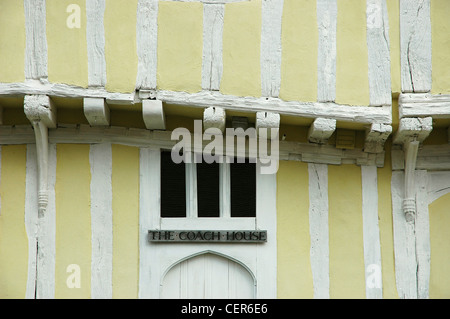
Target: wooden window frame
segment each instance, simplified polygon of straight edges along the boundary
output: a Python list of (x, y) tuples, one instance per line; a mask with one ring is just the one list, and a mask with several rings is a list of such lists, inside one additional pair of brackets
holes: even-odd
[(256, 230), (256, 217), (231, 217), (231, 194), (230, 159), (225, 158), (219, 165), (219, 217), (198, 217), (197, 184), (197, 175), (196, 164), (194, 160), (195, 153), (191, 153), (191, 163), (186, 163), (186, 213), (186, 217), (160, 217), (160, 221), (161, 229), (212, 229), (216, 230), (225, 229), (236, 230), (241, 229)]

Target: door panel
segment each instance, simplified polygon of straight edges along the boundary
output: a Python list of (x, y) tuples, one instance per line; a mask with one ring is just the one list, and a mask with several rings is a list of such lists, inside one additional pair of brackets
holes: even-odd
[(205, 298), (209, 299), (218, 298), (233, 298), (244, 299), (254, 298), (255, 289), (253, 276), (243, 266), (229, 259), (211, 253), (207, 253), (190, 258), (179, 263), (172, 267), (166, 275), (163, 281), (161, 297), (166, 298), (200, 299)]

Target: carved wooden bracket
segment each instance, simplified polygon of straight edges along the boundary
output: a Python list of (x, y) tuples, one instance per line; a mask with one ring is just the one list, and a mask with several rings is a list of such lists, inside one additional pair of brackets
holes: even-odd
[(165, 115), (162, 102), (163, 101), (157, 100), (144, 99), (142, 102), (142, 110), (143, 118), (146, 128), (152, 130), (166, 130)]
[(329, 139), (336, 129), (336, 120), (334, 119), (316, 118), (309, 128), (308, 134), (308, 138), (309, 142), (313, 143), (322, 144), (326, 144)]
[(83, 107), (85, 116), (91, 126), (108, 126), (110, 123), (110, 111), (108, 106), (104, 98), (83, 98)]
[(223, 132), (225, 131), (226, 121), (226, 113), (224, 109), (219, 107), (209, 107), (204, 110), (203, 117), (203, 126), (205, 130), (209, 128), (217, 128), (221, 130)]
[(400, 120), (399, 128), (393, 140), (393, 143), (402, 145), (405, 156), (405, 166), (405, 189), (403, 201), (403, 211), (405, 215), (406, 221), (411, 223), (414, 222), (416, 210), (415, 189), (415, 180), (414, 180), (417, 156), (420, 144), (426, 139), (432, 130), (432, 120), (431, 116), (426, 118), (404, 118)]
[(365, 143), (364, 147), (364, 151), (370, 153), (380, 153), (384, 151), (384, 145), (387, 139), (392, 132), (392, 127), (393, 126), (379, 123), (373, 123), (366, 131)]
[(49, 96), (45, 95), (26, 95), (24, 98), (24, 111), (27, 117), (33, 126), (36, 142), (38, 169), (38, 204), (39, 216), (45, 213), (48, 201), (48, 190), (47, 186), (48, 172), (48, 128), (56, 128), (56, 110)]
[(271, 129), (279, 129), (280, 125), (280, 114), (276, 113), (268, 112), (257, 112), (256, 115), (256, 128), (257, 134), (261, 134), (260, 129), (260, 128), (264, 128), (267, 129), (267, 137), (270, 139), (277, 137), (275, 136), (271, 136)]

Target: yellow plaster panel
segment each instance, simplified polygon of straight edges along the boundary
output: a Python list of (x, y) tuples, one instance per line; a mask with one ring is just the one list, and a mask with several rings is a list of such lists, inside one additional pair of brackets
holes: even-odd
[(157, 85), (159, 89), (177, 91), (183, 91), (191, 93), (197, 92), (201, 90), (202, 57), (203, 51), (203, 4), (195, 2), (171, 2), (159, 1), (158, 17), (158, 48)]
[(392, 127), (394, 132), (398, 130), (399, 124), (399, 115), (398, 102), (398, 98), (393, 98), (392, 101), (392, 108), (391, 106), (392, 114)]
[(302, 162), (286, 161), (280, 161), (277, 176), (277, 263), (277, 274), (278, 298), (313, 298), (313, 288), (312, 273), (310, 261), (309, 207), (309, 200), (308, 165)]
[(430, 233), (430, 241), (431, 259), (430, 274), (429, 297), (432, 299), (443, 298), (447, 299), (450, 298), (450, 277), (448, 274), (450, 262), (450, 234), (449, 230), (450, 224), (450, 216), (448, 208), (450, 205), (450, 193), (447, 194), (439, 198), (429, 205)]
[(316, 13), (316, 0), (310, 0), (301, 1), (295, 0), (285, 0), (283, 9), (282, 32), (282, 52), (281, 75), (280, 98), (287, 100), (296, 100), (300, 101), (313, 102), (317, 100), (317, 75), (318, 35)]
[(183, 116), (175, 115), (169, 115), (167, 116), (166, 117), (166, 130), (168, 131), (172, 131), (176, 129), (177, 128), (185, 128), (192, 132), (194, 131), (194, 119)]
[(24, 212), (25, 206), (26, 155), (26, 145), (20, 145), (18, 146), (2, 146), (1, 151), (1, 172), (0, 195), (1, 200), (0, 223), (0, 298), (16, 298), (20, 299), (25, 298), (27, 282), (28, 264), (28, 238), (26, 233)]
[(136, 28), (137, 0), (115, 0), (106, 2), (104, 18), (105, 40), (106, 82), (106, 90), (116, 92), (134, 92), (136, 81), (138, 60), (136, 50)]
[(260, 44), (261, 38), (261, 0), (254, 0), (247, 2), (231, 3), (225, 4), (225, 10), (223, 34), (223, 73), (220, 90), (222, 93), (227, 94), (241, 96), (261, 96)]
[(399, 0), (388, 0), (386, 2), (388, 14), (389, 28), (389, 34), (391, 73), (391, 86), (392, 92), (397, 94), (401, 93), (401, 83), (400, 42), (400, 15)]
[(336, 102), (340, 104), (361, 105), (369, 105), (368, 61), (368, 55), (366, 33), (366, 1), (356, 0), (337, 0), (337, 21), (336, 48), (337, 52), (336, 63)]
[(433, 129), (427, 138), (424, 140), (423, 145), (441, 145), (448, 144), (448, 127), (433, 127)]
[[(90, 205), (90, 181), (91, 177), (89, 159), (90, 145), (68, 144), (57, 144), (57, 153), (56, 182), (55, 188), (56, 198), (56, 246), (55, 269), (55, 298), (90, 298), (91, 264), (91, 228)], [(67, 272), (67, 267), (73, 264), (79, 266), (80, 288), (69, 288), (67, 281), (70, 275), (77, 274), (73, 272)]]
[(450, 94), (450, 67), (449, 69), (450, 61), (450, 21), (449, 17), (450, 13), (450, 1), (446, 0), (433, 0), (431, 3), (431, 12), (432, 38), (432, 94)]
[(139, 245), (139, 180), (139, 148), (120, 145), (112, 145), (112, 184), (113, 198), (112, 202), (113, 214), (113, 272), (112, 276), (113, 284), (113, 298), (138, 298), (138, 277), (139, 255), (138, 249)]
[[(85, 5), (86, 1), (82, 0), (46, 0), (46, 15), (47, 23), (46, 27), (48, 48), (48, 77), (50, 82), (55, 83), (62, 83), (86, 87), (88, 86), (88, 73), (86, 31), (86, 10)], [(76, 11), (67, 12), (68, 5), (77, 5), (80, 9), (80, 23), (79, 28), (76, 26), (71, 28), (73, 20), (77, 13)]]
[(292, 141), (304, 143), (308, 143), (308, 139), (307, 139), (309, 127), (305, 126), (291, 125), (281, 125), (279, 129), (279, 134), (280, 136), (285, 138), (285, 141)]
[(329, 187), (328, 191), (329, 199), (329, 219), (330, 261), (330, 298), (365, 298), (365, 268), (364, 263), (363, 240), (362, 199), (361, 168), (354, 165), (328, 165), (328, 177)]
[(11, 0), (2, 0), (0, 3), (0, 82), (23, 82), (25, 78), (24, 68), (26, 39), (25, 32), (25, 21), (23, 1)]

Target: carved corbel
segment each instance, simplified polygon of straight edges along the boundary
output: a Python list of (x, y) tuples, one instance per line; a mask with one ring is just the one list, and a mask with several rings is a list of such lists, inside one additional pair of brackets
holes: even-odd
[(393, 139), (394, 144), (402, 145), (404, 153), (404, 160), (405, 174), (404, 187), (403, 210), (407, 222), (414, 222), (416, 210), (415, 189), (415, 179), (414, 181), (415, 173), (416, 163), (419, 146), (429, 135), (432, 130), (432, 120), (431, 116), (426, 118), (404, 118), (400, 120), (399, 128)]
[(336, 120), (334, 119), (316, 118), (309, 128), (308, 134), (308, 138), (309, 142), (319, 144), (326, 144), (329, 139), (336, 129)]
[(45, 213), (48, 201), (48, 190), (47, 186), (48, 172), (48, 128), (56, 128), (56, 108), (53, 104), (49, 96), (43, 95), (26, 95), (24, 98), (24, 111), (34, 130), (36, 142), (38, 175), (38, 206), (39, 216)]
[(110, 122), (110, 111), (108, 106), (104, 98), (84, 98), (83, 103), (83, 108), (85, 116), (91, 126), (109, 126)]
[(271, 134), (272, 129), (279, 129), (280, 125), (280, 116), (278, 113), (266, 112), (257, 112), (256, 115), (256, 130), (258, 135), (261, 134), (260, 129), (267, 129), (267, 138), (272, 139), (279, 135), (277, 133), (274, 137)]
[(387, 139), (392, 132), (392, 127), (393, 126), (379, 123), (373, 123), (366, 131), (365, 143), (364, 147), (364, 151), (368, 153), (382, 153), (384, 150), (384, 145)]
[(165, 115), (162, 101), (158, 100), (143, 99), (142, 102), (142, 110), (143, 118), (146, 128), (152, 130), (165, 130), (166, 125), (165, 120)]
[(226, 121), (226, 113), (224, 109), (219, 107), (209, 107), (204, 110), (203, 117), (203, 126), (205, 130), (209, 128), (217, 128), (221, 130), (223, 132), (225, 131)]

